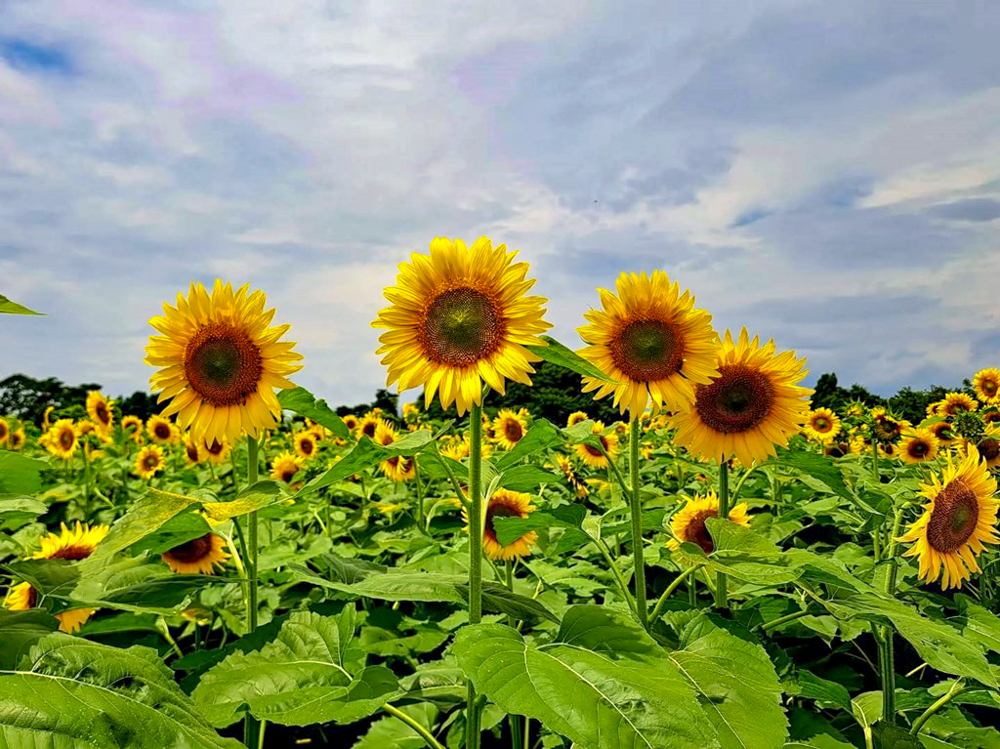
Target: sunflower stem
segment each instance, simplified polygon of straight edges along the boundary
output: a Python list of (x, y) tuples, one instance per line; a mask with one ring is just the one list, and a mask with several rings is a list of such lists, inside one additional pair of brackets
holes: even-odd
[(395, 717), (407, 725), (419, 735), (431, 749), (446, 749), (443, 745), (435, 739), (428, 729), (410, 716), (394, 706), (387, 703), (381, 708), (386, 712)]
[(639, 472), (640, 466), (640, 414), (634, 414), (630, 424), (630, 460), (629, 464), (630, 476), (630, 508), (635, 587), (635, 596), (636, 608), (640, 623), (645, 630), (649, 630), (644, 559), (644, 550), (642, 534), (642, 515)]
[(668, 598), (683, 581), (687, 579), (700, 568), (700, 565), (693, 565), (679, 574), (668, 586), (657, 602), (650, 616), (650, 623), (655, 622), (662, 612)]
[[(508, 721), (511, 737), (511, 741), (512, 749), (525, 749), (522, 742), (521, 721), (521, 716), (513, 714), (508, 714)], [(506, 573), (506, 587), (512, 594), (514, 591), (514, 576), (515, 560), (509, 559), (505, 561)], [(515, 627), (516, 623), (513, 616), (508, 616), (507, 621), (508, 626)]]
[[(724, 460), (720, 462), (719, 487), (719, 504), (718, 517), (722, 519), (728, 519), (730, 510), (729, 503), (729, 472), (728, 462)], [(716, 579), (715, 600), (717, 608), (724, 609), (728, 607), (727, 575), (722, 572), (717, 572)]]
[[(483, 519), (481, 475), (482, 465), (482, 412), (481, 405), (473, 403), (470, 409), (469, 439), (470, 443), (468, 498), (469, 536), (469, 624), (479, 624), (482, 617), (482, 565)], [(466, 746), (470, 749), (479, 749), (480, 737), (476, 691), (473, 682), (468, 681), (466, 720), (467, 733)]]
[(962, 680), (958, 679), (952, 685), (948, 692), (927, 708), (914, 722), (910, 730), (911, 735), (917, 736), (922, 728), (930, 718), (953, 699), (965, 690)]
[[(879, 639), (883, 713), (883, 720), (895, 724), (895, 681), (894, 658), (894, 630), (890, 625), (884, 625)], [(885, 556), (888, 567), (884, 580), (883, 592), (890, 597), (894, 597), (897, 577), (896, 548), (897, 544), (896, 539), (900, 531), (904, 508), (901, 504), (895, 510), (892, 528), (888, 539)]]
[[(255, 509), (248, 515), (247, 552), (248, 594), (246, 602), (247, 624), (247, 633), (254, 633), (257, 628), (258, 606), (258, 514)], [(253, 486), (258, 480), (258, 440), (247, 434), (248, 462), (247, 487)], [(249, 713), (245, 717), (244, 732), (244, 742), (248, 748), (259, 747), (261, 739), (261, 723)], [(233, 481), (236, 482), (235, 458), (234, 458)]]

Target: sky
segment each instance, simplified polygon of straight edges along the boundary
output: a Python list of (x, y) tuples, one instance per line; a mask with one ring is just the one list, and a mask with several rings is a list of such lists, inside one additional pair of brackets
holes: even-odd
[(887, 395), (902, 386), (956, 385), (982, 367), (1000, 366), (999, 252), (1000, 178), (1000, 2), (979, 0), (945, 3), (918, 0), (607, 2), (580, 0), (413, 3), (227, 0), (0, 0), (0, 293), (47, 316), (0, 319), (0, 378), (14, 372), (101, 384), (111, 395), (147, 388), (153, 368), (143, 363), (150, 318), (193, 281), (224, 280), (263, 289), (306, 360), (295, 381), (335, 404), (366, 401), (386, 382), (372, 323), (399, 264), (439, 235), (504, 243), (529, 262), (558, 339), (575, 348), (583, 314), (621, 272), (663, 269), (712, 313), (717, 330), (743, 327), (807, 357), (811, 381), (825, 371)]

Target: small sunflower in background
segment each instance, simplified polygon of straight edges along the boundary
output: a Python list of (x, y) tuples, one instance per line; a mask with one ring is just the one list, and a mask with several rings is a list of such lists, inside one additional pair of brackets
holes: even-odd
[(422, 413), (417, 402), (404, 404), (402, 411), (403, 420), (408, 424), (416, 424), (420, 422)]
[(109, 400), (99, 391), (89, 391), (86, 397), (86, 410), (88, 415), (95, 426), (104, 432), (108, 432), (112, 429), (114, 422), (114, 417), (112, 407), (113, 403)]
[(357, 416), (353, 414), (347, 414), (342, 417), (343, 422), (349, 431), (353, 432), (356, 430), (359, 421)]
[(613, 403), (623, 415), (628, 409), (631, 418), (640, 418), (650, 400), (655, 411), (665, 406), (672, 412), (686, 407), (694, 400), (694, 385), (708, 384), (717, 372), (718, 337), (711, 325), (711, 316), (707, 311), (694, 308), (695, 298), (686, 290), (681, 294), (677, 283), (671, 283), (665, 271), (657, 270), (651, 274), (621, 273), (616, 282), (616, 294), (604, 288), (598, 290), (603, 309), (584, 313), (588, 323), (577, 330), (587, 346), (578, 353), (608, 376), (610, 382), (585, 376), (583, 392), (596, 391), (595, 400), (613, 394)]
[(886, 443), (897, 441), (902, 435), (904, 431), (912, 426), (907, 420), (897, 418), (891, 414), (883, 407), (876, 407), (871, 411), (872, 423), (872, 432), (875, 438), (881, 442)]
[(291, 484), (295, 476), (302, 468), (304, 464), (304, 460), (300, 457), (289, 451), (284, 451), (273, 460), (271, 468), (270, 475), (275, 481), (279, 481), (286, 484)]
[(8, 423), (4, 418), (0, 418), (0, 447), (5, 446), (8, 440), (10, 433), (10, 427)]
[(942, 446), (954, 444), (958, 438), (957, 434), (954, 431), (952, 424), (947, 421), (940, 421), (927, 426), (928, 430), (934, 435)]
[(190, 434), (186, 434), (183, 439), (183, 443), (185, 452), (186, 465), (190, 467), (200, 464), (204, 460), (201, 448), (198, 443), (193, 438)]
[(51, 415), (55, 409), (55, 406), (51, 406), (46, 407), (43, 413), (43, 416), (41, 424), (41, 428), (43, 432), (47, 431), (51, 425), (50, 419)]
[(468, 436), (448, 435), (444, 439), (440, 451), (442, 455), (457, 461), (461, 461), (469, 456), (471, 449), (470, 442)]
[(909, 429), (903, 432), (898, 454), (903, 461), (909, 464), (916, 464), (934, 460), (938, 454), (940, 443), (938, 439), (930, 429), (920, 428), (916, 429)]
[(374, 440), (376, 430), (381, 420), (380, 416), (374, 413), (370, 412), (357, 421), (356, 430), (356, 438), (360, 440), (364, 436)]
[(307, 429), (294, 433), (293, 438), (295, 449), (298, 455), (305, 459), (309, 459), (315, 456), (318, 450), (317, 440), (314, 432)]
[(797, 385), (806, 375), (805, 359), (797, 360), (793, 351), (777, 353), (773, 340), (761, 346), (757, 337), (750, 339), (744, 328), (736, 341), (728, 330), (718, 353), (717, 374), (710, 383), (696, 385), (694, 405), (672, 418), (676, 429), (675, 442), (703, 459), (719, 462), (735, 456), (745, 465), (762, 461), (776, 454), (775, 445), (787, 446), (788, 439), (799, 431), (808, 410), (808, 398), (813, 391)]
[(984, 461), (987, 468), (993, 469), (1000, 465), (1000, 427), (992, 424), (987, 427), (983, 436), (978, 442), (977, 448)]
[(10, 432), (7, 441), (7, 449), (14, 451), (20, 451), (24, 446), (26, 439), (26, 433), (24, 427), (22, 426), (16, 430)]
[[(681, 543), (696, 543), (708, 555), (714, 551), (714, 544), (706, 525), (706, 519), (719, 516), (719, 500), (717, 494), (710, 490), (705, 496), (689, 499), (681, 509), (671, 518), (671, 531), (674, 538), (668, 541), (668, 547), (673, 550), (679, 549)], [(740, 502), (729, 511), (729, 520), (743, 527), (749, 527), (748, 505)]]
[(53, 456), (66, 460), (72, 459), (79, 445), (79, 438), (76, 428), (71, 419), (59, 419), (48, 429), (46, 447)]
[[(603, 469), (609, 466), (608, 460), (597, 447), (587, 444), (581, 443), (574, 446), (575, 453), (584, 464), (593, 468)], [(598, 435), (598, 439), (611, 460), (615, 460), (619, 452), (619, 437), (613, 430), (607, 434), (603, 434), (605, 428), (603, 422), (593, 422), (592, 433)]]
[(203, 452), (208, 461), (216, 465), (224, 463), (228, 457), (231, 450), (231, 445), (224, 437), (221, 441), (215, 440), (210, 442), (206, 441), (202, 441), (201, 446)]
[(938, 401), (934, 401), (928, 404), (925, 409), (925, 413), (928, 418), (932, 418), (939, 415), (939, 411), (944, 402), (942, 399)]
[(973, 379), (973, 388), (978, 399), (986, 404), (995, 404), (1000, 402), (1000, 370), (993, 368), (987, 368), (976, 373)]
[(152, 442), (161, 445), (169, 444), (173, 436), (172, 424), (169, 420), (159, 415), (152, 415), (148, 420), (146, 424), (146, 432)]
[(437, 237), (431, 242), (429, 255), (411, 254), (410, 261), (400, 264), (396, 284), (383, 292), (391, 306), (380, 311), (372, 327), (388, 329), (379, 339), (382, 345), (377, 352), (388, 369), (387, 385), (397, 383), (400, 391), (423, 385), (426, 409), (437, 395), (444, 410), (455, 404), (459, 417), (474, 404), (481, 405), (483, 382), (502, 395), (508, 379), (530, 386), (531, 363), (541, 360), (525, 346), (546, 344), (539, 336), (552, 326), (543, 319), (545, 298), (525, 295), (536, 281), (527, 278), (528, 263), (513, 261), (517, 252), (508, 252), (505, 245), (495, 246), (484, 236), (468, 248), (463, 241)]
[(998, 503), (995, 497), (997, 485), (975, 447), (970, 447), (965, 455), (954, 461), (948, 455), (948, 464), (941, 474), (932, 474), (930, 483), (922, 484), (920, 494), (928, 500), (923, 513), (898, 540), (914, 545), (903, 555), (919, 557), (919, 580), (934, 582), (940, 577), (942, 590), (953, 587), (958, 588), (974, 573), (980, 571), (975, 558), (985, 550), (985, 545), (1000, 542), (996, 527)]
[(215, 567), (223, 568), (230, 555), (225, 551), (225, 541), (219, 536), (209, 533), (173, 548), (162, 554), (161, 558), (173, 572), (180, 574), (199, 574), (210, 575), (215, 574)]
[(939, 415), (947, 417), (956, 415), (965, 412), (975, 412), (978, 408), (978, 403), (970, 396), (964, 393), (955, 392), (947, 393), (941, 404), (938, 411)]
[[(408, 481), (414, 478), (416, 474), (414, 462), (410, 457), (394, 456), (380, 462), (380, 469), (384, 475), (393, 481), (398, 482)], [(388, 446), (398, 440), (398, 434), (395, 428), (385, 420), (381, 420), (377, 428), (374, 441), (377, 445)]]
[(571, 427), (578, 423), (580, 423), (589, 419), (589, 416), (585, 412), (581, 411), (576, 411), (571, 413), (567, 419), (567, 428)]
[(525, 436), (527, 429), (527, 422), (521, 414), (508, 409), (501, 409), (493, 422), (493, 429), (495, 442), (507, 451), (511, 449)]
[(138, 416), (132, 415), (127, 415), (122, 418), (121, 425), (122, 430), (125, 435), (134, 440), (142, 435), (143, 427), (143, 422)]
[(217, 279), (210, 295), (202, 284), (191, 284), (187, 298), (178, 293), (175, 307), (164, 302), (164, 315), (152, 318), (149, 323), (161, 334), (151, 336), (146, 351), (146, 364), (162, 368), (151, 377), (152, 390), (159, 391), (158, 403), (170, 402), (160, 414), (165, 418), (176, 414), (178, 425), (184, 430), (190, 429), (196, 439), (234, 442), (244, 433), (256, 438), (262, 430), (275, 428), (282, 409), (273, 390), (295, 387), (286, 377), (301, 369), (301, 355), (293, 351), (294, 343), (279, 340), (290, 329), (288, 325), (269, 327), (275, 310), (265, 310), (266, 298), (262, 291), (249, 292), (246, 284), (234, 292), (232, 285)]
[(575, 491), (577, 498), (585, 498), (589, 495), (589, 491), (585, 483), (581, 482), (574, 469), (572, 462), (569, 457), (559, 454), (555, 456), (556, 465), (562, 472), (568, 483)]
[(839, 417), (830, 409), (821, 407), (810, 411), (806, 416), (806, 421), (803, 430), (808, 437), (822, 443), (830, 442), (840, 433), (841, 425)]
[(159, 472), (165, 469), (166, 465), (164, 455), (162, 449), (156, 445), (149, 445), (142, 448), (137, 455), (134, 464), (134, 470), (135, 474), (144, 480), (150, 480)]
[[(509, 544), (503, 545), (499, 543), (494, 525), (495, 518), (505, 517), (526, 517), (537, 508), (531, 504), (531, 498), (529, 494), (503, 489), (497, 489), (490, 498), (486, 508), (483, 538), (483, 551), (491, 560), (513, 560), (531, 555), (531, 548), (537, 541), (537, 533), (531, 530), (522, 535)], [(466, 511), (463, 507), (462, 514), (468, 532), (468, 517)]]
[(996, 424), (1000, 425), (1000, 411), (994, 405), (987, 410), (981, 411), (979, 412), (982, 419), (985, 424)]

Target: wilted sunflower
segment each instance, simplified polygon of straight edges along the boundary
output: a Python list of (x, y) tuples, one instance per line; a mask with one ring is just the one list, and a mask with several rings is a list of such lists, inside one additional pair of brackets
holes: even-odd
[(798, 432), (808, 409), (808, 397), (813, 391), (796, 385), (808, 374), (803, 367), (806, 360), (796, 360), (793, 350), (776, 354), (773, 340), (761, 347), (757, 337), (751, 340), (744, 328), (735, 342), (728, 330), (718, 354), (718, 373), (709, 384), (696, 385), (694, 405), (675, 415), (673, 422), (677, 429), (675, 442), (703, 459), (721, 461), (735, 456), (746, 466), (774, 455), (776, 444), (787, 445), (788, 438)]
[(588, 323), (577, 330), (587, 346), (578, 352), (609, 377), (611, 382), (584, 376), (584, 392), (597, 391), (594, 398), (599, 399), (613, 393), (613, 402), (623, 414), (628, 409), (632, 418), (639, 418), (650, 399), (655, 410), (665, 405), (673, 411), (686, 407), (693, 401), (695, 384), (707, 384), (716, 373), (718, 337), (711, 325), (711, 316), (707, 311), (693, 308), (695, 299), (687, 290), (680, 296), (678, 283), (671, 284), (666, 272), (658, 270), (651, 274), (621, 273), (616, 282), (617, 295), (606, 289), (598, 289), (603, 309), (584, 313)]
[(86, 402), (86, 410), (93, 423), (100, 429), (105, 432), (110, 431), (114, 422), (114, 418), (112, 408), (112, 402), (106, 399), (100, 391), (91, 391), (87, 393)]
[(78, 433), (71, 419), (59, 419), (48, 429), (46, 447), (53, 456), (67, 460), (73, 457), (79, 445)]
[[(394, 456), (380, 462), (380, 469), (385, 476), (396, 482), (408, 481), (415, 477), (415, 466), (412, 458), (398, 456)], [(384, 446), (392, 445), (398, 438), (397, 430), (386, 421), (380, 420), (374, 439), (375, 443)]]
[[(710, 490), (705, 496), (691, 499), (671, 519), (671, 530), (674, 538), (668, 541), (668, 547), (674, 550), (678, 549), (681, 543), (689, 543), (698, 544), (707, 555), (714, 551), (714, 544), (706, 525), (707, 518), (718, 517), (720, 504), (716, 493)], [(746, 503), (739, 503), (729, 511), (729, 520), (743, 527), (749, 527), (749, 518)]]
[(201, 463), (203, 459), (202, 451), (199, 445), (190, 434), (186, 434), (183, 441), (186, 459), (186, 465), (193, 466)]
[(24, 445), (26, 438), (26, 433), (23, 426), (18, 429), (10, 432), (7, 441), (7, 448), (12, 451), (20, 451)]
[(948, 464), (941, 475), (932, 475), (930, 483), (921, 485), (921, 493), (928, 501), (920, 517), (898, 541), (915, 543), (903, 556), (919, 556), (919, 579), (934, 583), (940, 575), (942, 591), (950, 587), (961, 588), (962, 582), (979, 570), (976, 558), (984, 549), (984, 543), (995, 544), (1000, 542), (996, 529), (998, 503), (994, 496), (998, 485), (980, 458), (978, 451), (973, 447), (955, 463), (948, 455)]
[(972, 397), (964, 393), (952, 392), (946, 395), (939, 408), (939, 415), (944, 416), (954, 416), (959, 413), (964, 412), (972, 412), (977, 410), (978, 404)]
[(512, 263), (517, 252), (508, 253), (504, 244), (494, 248), (488, 238), (482, 237), (469, 248), (462, 241), (439, 238), (432, 240), (429, 255), (411, 254), (410, 262), (400, 263), (396, 286), (385, 289), (384, 295), (391, 305), (380, 312), (372, 327), (389, 329), (380, 336), (382, 363), (388, 367), (388, 385), (398, 381), (400, 391), (423, 385), (426, 409), (437, 394), (444, 409), (455, 403), (460, 416), (473, 404), (480, 404), (484, 382), (503, 395), (507, 378), (530, 386), (531, 363), (540, 359), (525, 346), (545, 344), (539, 335), (552, 326), (543, 320), (545, 298), (525, 295), (535, 282), (526, 278), (528, 263)]
[[(608, 461), (597, 447), (587, 444), (581, 443), (574, 446), (575, 453), (583, 463), (593, 468), (605, 469), (609, 466)], [(593, 423), (592, 433), (599, 436), (599, 441), (613, 461), (617, 458), (619, 450), (619, 436), (612, 430), (609, 434), (604, 434), (604, 424), (598, 421)]]
[(923, 428), (904, 431), (899, 449), (899, 456), (905, 463), (912, 464), (926, 462), (934, 459), (938, 453), (940, 442), (931, 430)]
[(298, 471), (302, 469), (304, 462), (302, 458), (289, 451), (284, 451), (273, 460), (270, 475), (275, 481), (280, 481), (287, 484), (290, 484)]
[[(537, 534), (534, 530), (527, 532), (506, 546), (499, 544), (494, 525), (494, 519), (502, 517), (518, 517), (523, 518), (536, 509), (531, 503), (531, 495), (498, 488), (490, 498), (486, 508), (483, 538), (483, 551), (491, 560), (511, 560), (531, 555), (531, 547), (537, 542)], [(468, 516), (464, 507), (462, 513), (468, 532)]]
[(149, 445), (142, 448), (137, 455), (134, 466), (134, 471), (141, 479), (148, 480), (152, 478), (166, 467), (163, 451), (158, 445)]
[(311, 430), (306, 429), (295, 433), (293, 437), (296, 452), (302, 457), (306, 459), (312, 458), (316, 455), (318, 447), (315, 433)]
[(202, 441), (201, 447), (209, 462), (218, 465), (224, 463), (230, 453), (231, 447), (228, 441), (224, 438), (220, 441), (213, 440), (212, 442)]
[(808, 437), (823, 443), (831, 441), (840, 433), (841, 425), (840, 420), (834, 412), (827, 408), (817, 408), (807, 414), (803, 430)]
[(157, 415), (152, 415), (148, 420), (146, 424), (146, 431), (152, 442), (159, 444), (167, 444), (171, 441), (172, 435), (172, 426), (169, 420)]
[(510, 450), (523, 438), (527, 430), (527, 423), (521, 415), (508, 409), (504, 409), (499, 411), (497, 416), (493, 422), (493, 429), (495, 441), (504, 449)]
[(199, 574), (210, 575), (214, 574), (216, 565), (221, 569), (229, 558), (229, 554), (225, 550), (225, 542), (220, 536), (210, 533), (173, 548), (161, 555), (161, 558), (173, 572), (181, 574)]
[(978, 398), (984, 403), (991, 404), (1000, 402), (1000, 370), (993, 368), (987, 368), (976, 373), (973, 380), (973, 387)]
[(567, 428), (572, 426), (583, 421), (585, 421), (590, 418), (585, 412), (581, 411), (575, 411), (568, 416), (567, 423)]
[(292, 351), (294, 343), (279, 340), (290, 326), (269, 327), (275, 310), (265, 311), (266, 298), (261, 290), (248, 294), (246, 284), (234, 292), (232, 286), (217, 279), (210, 296), (202, 284), (191, 284), (187, 298), (178, 293), (176, 307), (163, 303), (164, 315), (152, 318), (149, 323), (163, 335), (151, 335), (145, 363), (163, 368), (150, 378), (154, 391), (161, 391), (157, 402), (171, 401), (160, 415), (166, 418), (176, 413), (178, 425), (193, 432), (196, 439), (235, 442), (244, 432), (256, 438), (261, 430), (273, 428), (282, 411), (273, 389), (295, 387), (286, 377), (302, 367), (296, 363), (302, 356)]
[(941, 445), (949, 445), (954, 443), (957, 438), (952, 426), (948, 421), (941, 421), (931, 424), (928, 428), (930, 432), (936, 437)]

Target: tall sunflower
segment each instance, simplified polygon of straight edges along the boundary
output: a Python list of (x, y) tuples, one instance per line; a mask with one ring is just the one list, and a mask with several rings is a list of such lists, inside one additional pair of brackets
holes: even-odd
[(1000, 370), (993, 368), (987, 368), (976, 373), (973, 379), (973, 388), (980, 401), (987, 404), (992, 404), (1000, 402)]
[(455, 403), (460, 416), (473, 404), (480, 404), (484, 382), (503, 395), (507, 379), (530, 385), (531, 363), (540, 359), (525, 346), (545, 344), (539, 335), (551, 327), (543, 318), (545, 298), (525, 295), (535, 282), (526, 278), (528, 263), (512, 263), (517, 252), (508, 252), (505, 245), (493, 246), (488, 238), (482, 237), (469, 248), (460, 240), (437, 238), (431, 242), (429, 255), (411, 254), (410, 262), (400, 264), (396, 284), (383, 292), (391, 305), (381, 311), (372, 326), (388, 330), (380, 336), (382, 363), (388, 367), (387, 385), (397, 382), (400, 391), (423, 385), (426, 409), (437, 394), (444, 409)]
[[(593, 468), (606, 469), (609, 465), (608, 460), (599, 449), (588, 444), (581, 443), (574, 446), (575, 453), (584, 464)], [(598, 439), (611, 460), (615, 460), (619, 452), (619, 438), (613, 429), (607, 434), (602, 434), (605, 430), (603, 422), (593, 422), (592, 433), (598, 435)]]
[(46, 447), (53, 456), (67, 460), (73, 457), (79, 445), (79, 435), (71, 419), (59, 419), (48, 429)]
[(234, 442), (244, 433), (256, 438), (261, 430), (274, 428), (282, 410), (273, 389), (295, 387), (286, 377), (302, 368), (296, 362), (303, 357), (293, 351), (294, 343), (279, 340), (289, 328), (288, 324), (269, 328), (275, 310), (265, 311), (266, 298), (262, 291), (248, 293), (246, 284), (234, 292), (232, 286), (217, 279), (210, 296), (202, 284), (192, 284), (187, 297), (177, 294), (176, 308), (164, 303), (164, 315), (152, 318), (149, 323), (163, 335), (152, 335), (146, 350), (146, 363), (162, 368), (150, 378), (154, 391), (161, 391), (157, 402), (170, 401), (160, 414), (166, 418), (176, 413), (178, 425), (193, 432), (196, 439)]
[(148, 480), (152, 478), (166, 467), (166, 463), (162, 449), (156, 445), (148, 445), (140, 450), (136, 457), (134, 465), (134, 471), (141, 479)]
[(899, 447), (899, 457), (908, 464), (913, 464), (925, 462), (935, 459), (938, 453), (940, 442), (930, 429), (912, 429), (903, 432), (902, 441)]
[(807, 414), (806, 421), (803, 431), (810, 438), (823, 443), (831, 441), (840, 433), (841, 425), (839, 417), (831, 410), (827, 408), (817, 408)]
[(523, 438), (527, 430), (526, 420), (520, 414), (508, 409), (501, 409), (493, 422), (493, 429), (495, 440), (503, 449), (510, 450)]
[(173, 548), (162, 554), (161, 558), (173, 572), (180, 574), (199, 574), (210, 575), (215, 574), (216, 565), (221, 569), (229, 558), (229, 554), (225, 550), (225, 542), (220, 536), (210, 533)]
[(112, 408), (112, 402), (107, 399), (100, 391), (91, 391), (87, 393), (86, 402), (86, 410), (91, 420), (95, 426), (104, 432), (110, 431), (113, 426), (114, 420)]
[(305, 460), (291, 452), (286, 450), (280, 454), (273, 460), (270, 475), (276, 481), (280, 481), (286, 484), (290, 484), (296, 475), (302, 468)]
[(617, 294), (605, 289), (598, 289), (603, 309), (585, 313), (588, 323), (577, 330), (587, 346), (578, 352), (607, 375), (610, 381), (584, 376), (584, 392), (597, 391), (594, 397), (599, 399), (613, 393), (613, 402), (623, 414), (628, 409), (632, 418), (639, 418), (649, 401), (656, 411), (665, 404), (672, 412), (684, 408), (694, 400), (694, 385), (708, 384), (716, 373), (718, 337), (711, 325), (711, 316), (707, 311), (694, 308), (695, 298), (686, 290), (681, 296), (678, 283), (671, 283), (665, 271), (657, 270), (650, 275), (622, 273), (616, 281)]
[[(679, 549), (681, 543), (695, 543), (708, 555), (714, 551), (714, 544), (706, 525), (706, 520), (711, 517), (718, 517), (720, 505), (718, 497), (715, 492), (710, 490), (705, 496), (689, 499), (685, 504), (671, 519), (671, 530), (673, 537), (666, 545), (673, 550)], [(730, 510), (728, 519), (743, 527), (749, 527), (748, 505), (741, 502)]]
[(702, 459), (720, 461), (736, 456), (745, 466), (774, 455), (776, 444), (787, 445), (788, 438), (798, 432), (808, 409), (808, 397), (813, 391), (797, 385), (808, 372), (804, 367), (805, 360), (796, 360), (793, 350), (776, 354), (773, 340), (761, 347), (757, 337), (750, 340), (744, 328), (735, 342), (728, 330), (718, 353), (717, 374), (709, 383), (696, 385), (693, 405), (677, 414), (672, 421), (677, 429), (674, 441)]
[[(524, 518), (537, 508), (531, 504), (530, 495), (505, 489), (497, 489), (490, 498), (486, 508), (483, 537), (483, 551), (491, 560), (511, 560), (531, 555), (531, 547), (537, 542), (537, 532), (529, 531), (507, 545), (501, 545), (497, 538), (494, 520), (501, 517), (517, 517)], [(462, 514), (468, 530), (468, 514), (463, 508)]]
[(996, 527), (998, 504), (996, 497), (997, 485), (975, 447), (971, 447), (964, 456), (955, 461), (948, 455), (948, 464), (940, 476), (932, 475), (930, 483), (921, 485), (921, 495), (928, 500), (923, 513), (898, 540), (915, 544), (903, 555), (919, 557), (919, 579), (934, 583), (940, 576), (942, 590), (952, 587), (961, 588), (962, 582), (979, 570), (976, 557), (985, 550), (984, 544), (995, 544), (1000, 542)]

